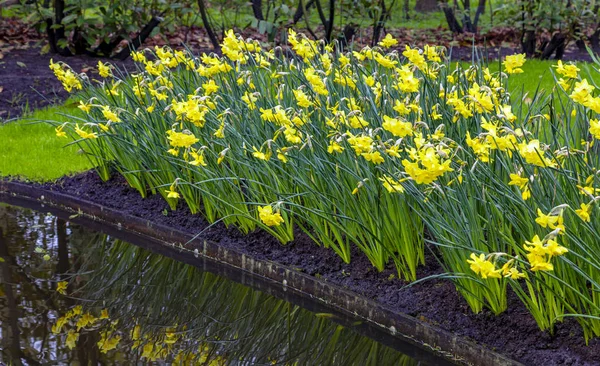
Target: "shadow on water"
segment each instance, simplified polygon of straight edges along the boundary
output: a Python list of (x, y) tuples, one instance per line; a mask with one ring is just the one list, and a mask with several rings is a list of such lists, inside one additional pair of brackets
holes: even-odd
[[(1, 363), (18, 365), (59, 364), (143, 364), (152, 361), (160, 363), (221, 365), (225, 364), (248, 365), (296, 364), (301, 365), (440, 365), (446, 362), (420, 349), (345, 316), (333, 313), (324, 306), (261, 281), (207, 262), (201, 269), (127, 243), (111, 235), (95, 232), (83, 226), (65, 221), (52, 215), (0, 204), (0, 313)], [(248, 282), (252, 288), (238, 282)]]

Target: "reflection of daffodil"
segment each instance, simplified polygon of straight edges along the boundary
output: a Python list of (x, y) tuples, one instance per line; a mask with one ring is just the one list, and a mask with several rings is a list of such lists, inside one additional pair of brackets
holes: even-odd
[(97, 344), (99, 348), (102, 353), (106, 353), (111, 350), (115, 349), (119, 343), (121, 339), (121, 335), (115, 335), (111, 334), (109, 337), (108, 331), (106, 331), (101, 334), (101, 338), (97, 343)]
[(79, 333), (73, 330), (69, 330), (67, 334), (66, 341), (65, 343), (69, 349), (71, 349), (75, 348), (76, 344), (77, 341), (79, 337)]
[(58, 318), (54, 324), (53, 325), (51, 331), (55, 334), (59, 334), (61, 331), (64, 325), (66, 325), (68, 321), (68, 319), (65, 315), (65, 317)]
[(66, 295), (67, 285), (68, 287), (68, 282), (64, 281), (60, 281), (62, 282), (58, 282), (57, 285), (56, 291), (61, 294), (64, 295)]
[(76, 326), (78, 331), (82, 328), (84, 328), (94, 324), (97, 320), (94, 316), (89, 313), (83, 313), (85, 314), (81, 315), (77, 322)]

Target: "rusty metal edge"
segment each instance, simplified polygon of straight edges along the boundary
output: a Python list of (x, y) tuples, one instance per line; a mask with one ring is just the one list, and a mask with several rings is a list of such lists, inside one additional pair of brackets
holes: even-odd
[(193, 240), (193, 235), (137, 217), (127, 215), (119, 211), (73, 196), (49, 190), (41, 189), (32, 185), (15, 181), (0, 180), (0, 200), (5, 195), (29, 199), (51, 206), (76, 213), (128, 232), (149, 236), (161, 242), (166, 250), (187, 253), (192, 256), (201, 256), (210, 260), (228, 265), (250, 274), (268, 279), (334, 308), (338, 311), (358, 317), (382, 329), (393, 336), (399, 336), (412, 343), (425, 348), (454, 363), (466, 365), (483, 365), (516, 366), (522, 364), (472, 341), (415, 318), (388, 308), (383, 305), (348, 290), (285, 266), (269, 261), (255, 259), (247, 255), (205, 240), (201, 242), (197, 240), (191, 242), (198, 249), (197, 253), (183, 246)]

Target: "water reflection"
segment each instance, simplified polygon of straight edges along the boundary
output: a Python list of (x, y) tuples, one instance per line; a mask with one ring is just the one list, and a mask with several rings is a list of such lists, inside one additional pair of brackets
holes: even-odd
[(227, 364), (370, 365), (415, 365), (423, 363), (353, 331), (353, 325), (337, 315), (326, 313), (315, 313), (216, 275), (147, 251), (104, 234), (92, 232), (81, 226), (69, 223), (55, 217), (9, 206), (0, 206), (0, 261), (2, 280), (0, 291), (0, 311), (2, 350), (0, 361), (9, 364), (137, 364), (152, 361), (163, 363), (215, 365)]

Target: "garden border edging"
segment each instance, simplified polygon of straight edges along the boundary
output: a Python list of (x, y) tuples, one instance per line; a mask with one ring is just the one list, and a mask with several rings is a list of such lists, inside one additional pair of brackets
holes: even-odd
[(258, 260), (239, 252), (205, 240), (194, 240), (203, 249), (196, 252), (184, 248), (183, 244), (190, 242), (192, 235), (137, 217), (124, 214), (119, 211), (77, 197), (35, 187), (31, 185), (13, 181), (0, 180), (0, 199), (4, 195), (34, 200), (46, 205), (70, 211), (110, 225), (121, 230), (152, 237), (160, 242), (165, 250), (196, 256), (201, 256), (210, 260), (225, 264), (247, 273), (274, 281), (336, 309), (338, 311), (356, 316), (394, 336), (399, 336), (409, 342), (428, 349), (442, 357), (460, 364), (489, 365), (522, 365), (471, 340), (456, 335), (440, 328), (402, 313), (391, 310), (373, 300), (368, 299), (353, 292), (280, 264), (265, 260)]

